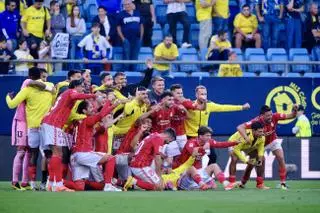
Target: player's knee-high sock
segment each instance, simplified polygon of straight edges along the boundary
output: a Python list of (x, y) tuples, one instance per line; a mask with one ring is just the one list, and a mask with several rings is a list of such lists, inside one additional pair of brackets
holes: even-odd
[(135, 184), (139, 187), (146, 190), (156, 190), (156, 185), (151, 183), (149, 183), (137, 178), (134, 179), (136, 179), (136, 183)]
[(16, 154), (13, 162), (12, 175), (12, 183), (14, 184), (18, 182), (19, 182), (19, 176), (22, 166), (23, 159), (25, 154), (25, 151), (23, 150), (18, 150)]
[(225, 176), (223, 172), (221, 172), (217, 174), (217, 178), (220, 183), (223, 183), (225, 180)]
[(103, 183), (96, 182), (87, 180), (85, 180), (85, 186), (86, 190), (88, 187), (88, 190), (101, 190), (99, 191), (103, 190), (105, 184)]
[(286, 181), (286, 168), (284, 167), (280, 167), (279, 170), (280, 181), (281, 183), (285, 183)]
[(28, 166), (29, 181), (33, 181), (32, 182), (36, 181), (36, 171), (37, 161), (39, 153), (39, 149), (37, 148), (31, 148), (31, 155), (29, 167)]
[(50, 178), (50, 181), (54, 181), (54, 178), (57, 183), (58, 183), (62, 181), (62, 164), (61, 157), (57, 155), (53, 155), (50, 160), (49, 162), (50, 166), (49, 174)]
[(84, 180), (72, 181), (68, 180), (64, 180), (63, 183), (64, 186), (70, 189), (72, 189), (78, 191), (84, 191), (85, 189), (85, 182)]
[(104, 170), (105, 169), (103, 174), (105, 183), (111, 183), (111, 180), (113, 176), (115, 167), (115, 159), (116, 158), (112, 157), (111, 158), (110, 157), (106, 163), (105, 162), (105, 166)]
[(63, 179), (67, 179), (69, 168), (68, 164), (62, 164), (63, 171), (62, 174)]
[(236, 176), (232, 175), (230, 175), (229, 178), (229, 182), (231, 183), (235, 183), (236, 181)]
[(200, 184), (202, 181), (202, 179), (200, 175), (198, 174), (196, 174), (192, 176), (192, 179), (198, 184)]
[(28, 150), (26, 150), (23, 160), (22, 171), (22, 186), (26, 186), (28, 182), (28, 170), (30, 159), (30, 151)]
[(264, 181), (263, 177), (259, 176), (256, 178), (256, 185), (258, 186), (259, 185), (263, 185)]

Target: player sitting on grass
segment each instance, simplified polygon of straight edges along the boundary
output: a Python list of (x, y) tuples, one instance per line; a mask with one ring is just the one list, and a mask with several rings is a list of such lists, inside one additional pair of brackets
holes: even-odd
[(198, 138), (189, 139), (182, 151), (182, 154), (175, 160), (173, 168), (176, 168), (187, 160), (193, 155), (196, 149), (197, 155), (195, 161), (192, 167), (188, 169), (178, 182), (178, 188), (185, 190), (191, 190), (198, 189), (205, 190), (211, 188), (215, 188), (216, 186), (211, 177), (214, 173), (220, 183), (227, 185), (227, 182), (223, 173), (217, 163), (211, 164), (205, 168), (202, 167), (202, 158), (210, 148), (225, 148), (236, 145), (238, 142), (218, 142), (212, 139), (212, 130), (210, 127), (202, 126), (198, 130)]
[[(229, 138), (230, 141), (241, 141), (238, 145), (229, 148), (231, 159), (229, 170), (230, 175), (229, 176), (229, 185), (224, 189), (229, 190), (233, 189), (236, 185), (236, 165), (238, 160), (241, 160), (243, 162), (257, 167), (257, 176), (256, 180), (257, 184), (256, 187), (259, 189), (269, 189), (269, 187), (264, 186), (263, 179), (263, 175), (262, 164), (264, 153), (264, 147), (265, 139), (263, 129), (263, 124), (259, 122), (253, 122), (251, 125), (251, 129), (246, 129), (246, 133), (249, 139), (249, 143), (243, 138), (238, 131)], [(247, 154), (250, 156), (249, 161), (244, 154)]]

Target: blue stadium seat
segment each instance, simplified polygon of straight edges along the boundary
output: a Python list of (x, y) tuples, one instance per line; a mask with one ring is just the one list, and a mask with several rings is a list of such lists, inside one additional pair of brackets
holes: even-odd
[[(194, 64), (181, 64), (180, 67), (180, 71), (185, 72), (192, 72), (199, 71), (199, 66)], [(198, 61), (199, 59), (197, 54), (184, 54), (180, 56), (181, 61)]]
[(201, 77), (210, 77), (210, 73), (206, 72), (192, 72), (191, 74), (192, 76)]
[[(232, 48), (232, 52), (233, 50), (237, 55), (237, 61), (245, 61), (242, 51), (240, 48)], [(245, 71), (246, 70), (246, 66), (243, 64), (241, 65), (242, 71)]]
[(131, 77), (141, 77), (142, 75), (142, 73), (140, 72), (126, 71), (125, 72), (126, 76)]
[[(265, 54), (264, 55), (264, 50), (260, 48), (247, 48), (245, 52), (245, 57), (246, 61), (252, 61), (253, 63), (255, 62), (266, 61)], [(252, 64), (248, 65), (248, 72), (267, 72), (268, 70), (268, 69), (267, 65), (259, 64)]]
[(198, 53), (196, 49), (192, 47), (193, 48), (179, 48), (179, 52), (180, 56), (184, 54), (197, 54)]
[(186, 4), (186, 11), (189, 17), (190, 24), (196, 23), (197, 22), (196, 17), (196, 12), (194, 4), (190, 3), (192, 4)]
[(293, 77), (298, 78), (296, 77), (301, 77), (301, 74), (299, 73), (294, 73), (290, 72), (286, 74), (285, 73), (281, 76), (284, 77)]
[(177, 25), (177, 30), (176, 35), (177, 45), (182, 45), (183, 37), (183, 25), (179, 23)]
[(172, 72), (172, 75), (175, 77), (186, 77), (189, 75), (185, 72)]
[[(200, 60), (203, 61), (207, 61), (206, 56), (206, 55), (208, 51), (208, 49), (206, 48), (201, 50), (200, 51)], [(209, 70), (211, 66), (209, 65), (201, 64), (203, 65), (200, 65), (202, 70)]]
[(87, 15), (88, 15), (87, 19), (89, 23), (90, 22), (91, 23), (94, 18), (94, 17), (98, 15), (97, 6), (96, 4), (90, 4), (87, 9), (86, 11), (88, 11)]
[(243, 77), (256, 77), (256, 74), (255, 73), (247, 72), (243, 72)]
[(198, 48), (199, 46), (199, 24), (192, 24), (191, 26), (190, 37), (191, 43), (194, 48)]
[[(116, 60), (122, 60), (123, 58), (123, 48), (121, 47), (114, 47), (113, 50), (113, 59)], [(121, 64), (112, 64), (112, 69), (118, 71), (122, 71), (123, 65)]]
[[(288, 59), (286, 52), (286, 50), (282, 48), (271, 48), (267, 50), (267, 60), (270, 61), (287, 61)], [(273, 64), (275, 65), (270, 65), (270, 72), (280, 73), (285, 72), (285, 65), (283, 64)]]
[(143, 53), (151, 53), (152, 55), (152, 49), (149, 47), (141, 47), (140, 50), (140, 54)]
[(163, 41), (163, 34), (162, 29), (153, 29), (152, 41), (152, 45), (155, 46), (156, 46)]
[[(289, 60), (292, 61), (302, 61), (300, 62), (306, 61), (310, 61), (310, 57), (308, 53), (307, 49), (301, 48), (291, 48), (289, 51)], [(291, 66), (292, 70), (292, 72), (300, 72), (298, 73), (312, 72), (312, 67), (309, 65), (302, 64), (300, 65), (293, 65)]]
[(268, 72), (261, 72), (259, 76), (260, 77), (278, 77), (280, 76), (276, 73)]
[(306, 73), (305, 72), (304, 77), (316, 78), (320, 78), (320, 73)]
[[(146, 61), (148, 59), (152, 59), (153, 57), (153, 56), (152, 52), (144, 52), (140, 50), (139, 57), (138, 55), (138, 60)], [(146, 69), (145, 64), (137, 64), (136, 68), (138, 72), (139, 71), (142, 71)]]
[(161, 25), (163, 25), (167, 23), (166, 13), (167, 9), (167, 5), (164, 4), (160, 4), (156, 6), (155, 11), (156, 18), (157, 22)]

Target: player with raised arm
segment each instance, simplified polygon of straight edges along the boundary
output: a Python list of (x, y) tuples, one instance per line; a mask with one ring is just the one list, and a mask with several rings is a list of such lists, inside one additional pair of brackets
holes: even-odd
[[(279, 164), (279, 172), (281, 189), (287, 190), (286, 179), (286, 167), (283, 150), (281, 145), (281, 141), (278, 138), (276, 132), (277, 125), (280, 120), (285, 120), (295, 118), (297, 113), (297, 106), (294, 104), (292, 113), (288, 114), (278, 113), (273, 113), (270, 107), (265, 105), (260, 108), (260, 115), (248, 122), (242, 124), (237, 127), (237, 129), (242, 136), (246, 141), (248, 143), (250, 143), (250, 139), (246, 133), (246, 129), (250, 129), (253, 122), (257, 121), (262, 123), (264, 127), (265, 145), (265, 150), (270, 150), (275, 156)], [(254, 167), (251, 165), (247, 165), (244, 175), (241, 181), (240, 187), (244, 186), (250, 177), (251, 171)], [(264, 170), (264, 159), (262, 166)]]
[(62, 159), (62, 147), (67, 147), (68, 143), (66, 135), (63, 128), (66, 123), (68, 119), (72, 109), (77, 100), (81, 100), (86, 99), (95, 98), (96, 96), (92, 94), (83, 94), (84, 87), (82, 78), (81, 80), (75, 80), (70, 82), (69, 89), (59, 96), (54, 105), (51, 109), (49, 113), (44, 118), (41, 126), (42, 146), (45, 148), (49, 147), (52, 151), (52, 156), (49, 162), (49, 190), (55, 180), (56, 182), (56, 191), (69, 191), (69, 189), (63, 186), (62, 179), (63, 172)]

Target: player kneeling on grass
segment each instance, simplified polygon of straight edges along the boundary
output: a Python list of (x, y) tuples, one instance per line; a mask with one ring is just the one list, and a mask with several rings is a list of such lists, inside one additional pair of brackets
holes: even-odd
[[(111, 184), (111, 179), (112, 179), (115, 166), (115, 158), (112, 156), (105, 153), (98, 152), (94, 152), (93, 144), (92, 142), (94, 126), (99, 122), (115, 108), (119, 103), (118, 101), (112, 105), (108, 100), (105, 104), (99, 113), (95, 113), (94, 105), (92, 102), (84, 101), (79, 104), (78, 109), (78, 113), (82, 113), (87, 115), (87, 117), (79, 122), (80, 123), (76, 126), (75, 135), (75, 144), (72, 150), (71, 162), (73, 178), (74, 182), (70, 181), (65, 181), (64, 183), (66, 187), (74, 189), (78, 191), (83, 191), (86, 185), (88, 185), (95, 189), (99, 190), (110, 191), (122, 191), (118, 189)], [(94, 182), (88, 181), (90, 174), (93, 178)], [(104, 166), (104, 171), (103, 173), (100, 166)]]
[[(130, 164), (131, 171), (135, 177), (129, 176), (124, 186), (125, 191), (135, 185), (143, 189), (148, 190), (162, 190), (163, 186), (162, 182), (161, 175), (162, 160), (160, 151), (162, 146), (166, 143), (170, 143), (176, 139), (176, 133), (172, 128), (168, 128), (162, 133), (154, 133), (150, 135), (141, 141), (138, 145), (132, 160)], [(154, 160), (155, 162), (155, 169), (151, 167)]]
[[(241, 142), (235, 147), (229, 148), (231, 159), (229, 170), (230, 173), (229, 178), (229, 185), (224, 189), (229, 190), (233, 189), (236, 185), (236, 166), (238, 159), (245, 163), (251, 165), (256, 166), (257, 170), (257, 176), (256, 180), (257, 184), (256, 187), (259, 189), (269, 189), (269, 187), (264, 186), (263, 177), (263, 167), (262, 167), (264, 152), (264, 145), (265, 141), (264, 132), (264, 127), (262, 123), (258, 122), (253, 122), (250, 129), (246, 129), (246, 133), (249, 139), (249, 143), (243, 138), (239, 132), (237, 132), (230, 137), (229, 140), (233, 141), (237, 141)], [(245, 154), (249, 155), (249, 161), (246, 157)], [(241, 153), (243, 152), (246, 154)]]
[(212, 139), (212, 130), (210, 127), (202, 126), (198, 128), (198, 138), (189, 139), (182, 151), (182, 154), (176, 160), (174, 163), (174, 168), (176, 168), (190, 158), (190, 157), (195, 155), (196, 157), (192, 167), (188, 169), (184, 175), (179, 179), (178, 183), (178, 187), (183, 190), (198, 190), (196, 189), (206, 190), (212, 188), (217, 188), (212, 177), (213, 173), (217, 177), (220, 183), (223, 183), (223, 185), (227, 185), (228, 183), (225, 179), (224, 175), (217, 163), (211, 164), (205, 168), (202, 167), (202, 159), (205, 154), (206, 156), (206, 150), (209, 150), (211, 148), (225, 148), (236, 145), (238, 142), (218, 142)]

